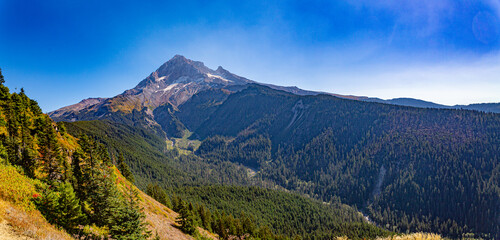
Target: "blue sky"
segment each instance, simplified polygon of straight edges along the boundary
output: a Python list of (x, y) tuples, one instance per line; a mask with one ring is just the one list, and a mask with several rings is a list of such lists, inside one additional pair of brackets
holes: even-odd
[(0, 0), (0, 66), (11, 90), (22, 88), (48, 112), (88, 97), (111, 97), (133, 87), (163, 63), (178, 54), (203, 62), (213, 69), (220, 65), (232, 72), (257, 81), (336, 93), (388, 98), (401, 97), (412, 97), (449, 105), (479, 102), (500, 102), (500, 0), (425, 0), (265, 1), (128, 1)]

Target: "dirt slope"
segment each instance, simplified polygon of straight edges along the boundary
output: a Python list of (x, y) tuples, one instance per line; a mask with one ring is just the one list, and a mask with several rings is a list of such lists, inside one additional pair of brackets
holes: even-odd
[(72, 239), (68, 234), (63, 231), (59, 230), (47, 222), (38, 211), (35, 210), (27, 212), (21, 208), (17, 207), (11, 203), (6, 201), (0, 200), (0, 240), (15, 239), (32, 240), (67, 240)]
[[(170, 209), (161, 204), (149, 196), (142, 192), (140, 192), (140, 196), (143, 200), (141, 204), (141, 208), (142, 206), (146, 215), (146, 220), (150, 225), (148, 229), (152, 232), (154, 238), (156, 232), (161, 239), (183, 240), (194, 239), (193, 237), (184, 233), (175, 226), (179, 226), (174, 222), (178, 214)], [(200, 228), (199, 227), (199, 232), (205, 236), (213, 239), (217, 239), (215, 236)]]

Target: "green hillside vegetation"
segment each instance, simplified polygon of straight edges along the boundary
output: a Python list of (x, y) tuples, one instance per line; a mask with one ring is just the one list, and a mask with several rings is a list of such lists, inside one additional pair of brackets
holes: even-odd
[[(29, 211), (36, 209), (41, 212), (47, 221), (62, 228), (75, 237), (97, 238), (110, 236), (115, 239), (146, 239), (149, 235), (145, 230), (144, 216), (138, 207), (136, 195), (133, 191), (119, 191), (116, 184), (116, 177), (113, 166), (106, 147), (82, 135), (78, 140), (66, 133), (64, 128), (58, 127), (47, 115), (43, 114), (37, 103), (25, 95), (23, 89), (18, 93), (10, 93), (8, 88), (3, 85), (4, 80), (0, 70), (0, 168), (2, 175), (0, 186), (2, 186), (0, 197)], [(8, 174), (9, 178), (3, 178), (4, 174)]]
[(130, 168), (134, 174), (135, 182), (138, 187), (145, 190), (148, 184), (158, 183), (164, 188), (173, 188), (187, 185), (203, 185), (211, 183), (232, 184), (239, 184), (250, 185), (252, 180), (247, 177), (246, 169), (239, 164), (225, 161), (207, 161), (192, 154), (180, 154), (178, 148), (169, 149), (165, 139), (156, 135), (145, 129), (117, 123), (106, 120), (98, 120), (94, 121), (83, 121), (71, 123), (65, 122), (58, 123), (66, 128), (68, 132), (74, 135), (86, 134), (105, 144), (114, 158), (120, 153), (124, 155), (124, 161)]
[(189, 201), (198, 204), (207, 205), (211, 212), (226, 214), (242, 219), (249, 218), (251, 223), (256, 227), (268, 226), (278, 234), (290, 237), (299, 237), (303, 239), (331, 239), (338, 236), (346, 236), (350, 239), (361, 239), (388, 236), (390, 233), (366, 222), (361, 214), (348, 206), (337, 203), (328, 204), (306, 198), (296, 194), (256, 187), (211, 185), (213, 186), (189, 187), (183, 187), (177, 190), (178, 194)]
[[(224, 239), (247, 234), (256, 238), (271, 239), (287, 238), (297, 236), (306, 239), (323, 239), (333, 236), (348, 236), (354, 239), (371, 238), (378, 236), (388, 236), (388, 232), (364, 222), (359, 214), (345, 205), (335, 204), (330, 206), (293, 194), (280, 191), (257, 188), (239, 187), (233, 185), (255, 185), (273, 187), (272, 183), (248, 176), (246, 168), (237, 163), (219, 160), (207, 160), (192, 154), (179, 154), (177, 149), (160, 151), (157, 149), (165, 149), (165, 144), (161, 138), (140, 128), (100, 120), (69, 123), (62, 123), (69, 132), (76, 135), (84, 133), (97, 139), (110, 148), (110, 152), (122, 152), (126, 163), (130, 164), (137, 185), (158, 201), (168, 206), (172, 205), (174, 210), (185, 216), (179, 223), (188, 225), (184, 230), (191, 235), (193, 226), (199, 226), (218, 234)], [(253, 203), (254, 195), (261, 190), (270, 200), (266, 200), (266, 210)], [(246, 221), (252, 222), (250, 229), (240, 224)], [(291, 221), (278, 219), (290, 218), (290, 215), (297, 215)], [(210, 221), (204, 219), (203, 215), (210, 215)], [(216, 187), (210, 184), (222, 184), (229, 185)], [(277, 214), (273, 209), (281, 209), (281, 214)], [(151, 169), (151, 173), (143, 172), (145, 169)], [(298, 228), (292, 232), (285, 229)], [(245, 220), (246, 217), (255, 220)], [(302, 208), (309, 209), (305, 212)], [(286, 213), (282, 209), (288, 209)], [(312, 218), (306, 218), (310, 214)]]
[[(489, 239), (500, 238), (500, 165), (500, 115), (475, 111), (416, 108), (343, 99), (327, 95), (300, 96), (252, 84), (243, 89), (234, 90), (216, 89), (200, 92), (176, 109), (167, 104), (154, 111), (161, 123), (147, 125), (145, 109), (128, 112), (111, 111), (104, 121), (65, 123), (66, 128), (74, 135), (89, 134), (107, 145), (113, 158), (123, 153), (126, 163), (130, 166), (139, 187), (144, 190), (149, 183), (156, 183), (173, 194), (182, 186), (200, 187), (211, 184), (223, 184), (265, 187), (290, 190), (329, 203), (341, 202), (362, 210), (381, 227), (398, 232), (436, 232), (457, 239), (468, 234)], [(82, 114), (79, 119), (95, 119), (97, 112)], [(202, 140), (199, 148), (188, 146), (189, 140)], [(172, 146), (166, 143), (165, 136), (172, 140), (179, 139), (179, 144)], [(179, 137), (187, 130), (193, 133), (189, 139)], [(211, 210), (217, 207), (207, 205)], [(184, 150), (177, 149), (181, 144)]]

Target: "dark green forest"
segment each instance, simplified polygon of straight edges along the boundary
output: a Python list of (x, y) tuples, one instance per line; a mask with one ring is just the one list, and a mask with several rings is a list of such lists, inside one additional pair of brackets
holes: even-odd
[[(180, 213), (186, 215), (188, 225), (199, 226), (219, 234), (223, 239), (248, 233), (252, 236), (264, 239), (284, 239), (292, 237), (300, 237), (304, 239), (327, 239), (333, 236), (348, 236), (353, 239), (372, 238), (376, 236), (385, 236), (391, 233), (366, 223), (358, 213), (348, 206), (337, 203), (328, 206), (318, 201), (311, 200), (305, 197), (281, 191), (264, 189), (263, 187), (278, 187), (269, 181), (249, 177), (246, 168), (239, 164), (220, 160), (207, 160), (192, 154), (180, 154), (178, 149), (166, 150), (164, 141), (159, 137), (141, 128), (133, 127), (108, 121), (83, 121), (71, 123), (62, 123), (69, 133), (76, 134), (86, 133), (109, 146), (111, 153), (123, 153), (124, 159), (134, 173), (135, 183), (160, 202)], [(251, 219), (251, 230), (241, 225), (245, 218)], [(202, 221), (202, 214), (210, 215), (210, 222)], [(261, 197), (262, 204), (256, 204), (257, 196)], [(193, 227), (187, 227), (186, 232), (192, 234)], [(243, 187), (249, 185), (256, 185), (262, 187)], [(166, 171), (159, 171), (154, 169), (166, 169)], [(225, 230), (230, 230), (228, 235)]]
[(226, 213), (241, 219), (249, 217), (256, 226), (269, 226), (276, 234), (291, 237), (299, 237), (303, 239), (331, 239), (337, 236), (346, 236), (350, 239), (374, 238), (378, 236), (386, 236), (391, 233), (366, 222), (361, 214), (350, 207), (339, 203), (325, 203), (282, 191), (278, 191), (257, 187), (235, 186), (211, 185), (212, 186), (189, 187), (183, 187), (177, 190), (178, 194), (189, 201), (198, 204), (204, 204), (209, 207), (211, 211)]
[(342, 202), (367, 211), (378, 224), (399, 232), (420, 231), (438, 232), (450, 237), (460, 237), (466, 233), (472, 232), (487, 238), (498, 238), (500, 210), (499, 170), (500, 166), (500, 115), (473, 111), (426, 109), (379, 104), (370, 104), (327, 96), (311, 96), (301, 97), (256, 86), (230, 96), (197, 131), (202, 136), (208, 136), (197, 151), (197, 155), (206, 158), (237, 162), (260, 170), (259, 177), (269, 180), (287, 189), (296, 191), (324, 201), (331, 201), (337, 198)]

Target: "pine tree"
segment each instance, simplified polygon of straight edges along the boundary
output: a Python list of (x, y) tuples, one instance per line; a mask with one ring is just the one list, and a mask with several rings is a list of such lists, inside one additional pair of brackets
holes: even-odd
[(3, 76), (1, 68), (0, 69), (0, 85), (3, 85), (5, 83), (4, 76)]
[(92, 178), (90, 179), (86, 190), (88, 194), (87, 198), (91, 209), (90, 215), (92, 222), (99, 226), (108, 226), (112, 224), (114, 214), (117, 210), (120, 205), (119, 193), (112, 179), (112, 174), (104, 169), (102, 169), (95, 167), (91, 169), (92, 175), (91, 173)]
[(58, 209), (60, 213), (60, 219), (58, 220), (58, 224), (67, 230), (72, 230), (84, 219), (84, 215), (82, 214), (81, 207), (79, 201), (74, 192), (73, 188), (70, 183), (61, 183), (58, 189), (59, 193), (60, 191), (59, 204)]
[(212, 231), (211, 227), (212, 221), (212, 215), (209, 209), (205, 208), (202, 204), (198, 209), (198, 214), (200, 218), (201, 222), (201, 226), (205, 229), (209, 231)]
[(138, 203), (138, 192), (131, 187), (129, 187), (127, 192), (125, 192), (125, 198), (123, 204), (121, 204), (116, 212), (114, 213), (112, 225), (110, 225), (110, 233), (114, 239), (123, 240), (134, 240), (147, 239), (150, 235), (146, 228), (146, 224), (144, 221), (145, 217), (144, 213), (142, 213)]
[(184, 232), (188, 234), (194, 234), (196, 231), (196, 219), (191, 209), (190, 211), (190, 206), (183, 202), (182, 207), (179, 212), (179, 216), (177, 218), (176, 223), (180, 224), (180, 229)]
[(60, 219), (59, 204), (59, 193), (54, 191), (53, 191), (46, 186), (45, 185), (41, 191), (41, 197), (37, 198), (35, 198), (35, 204), (37, 205), (37, 209), (42, 213), (49, 223), (56, 224), (57, 224), (59, 219)]
[(254, 223), (255, 221), (251, 215), (249, 216), (248, 216), (242, 211), (240, 215), (241, 224), (243, 229), (243, 233), (249, 233), (250, 235), (254, 235), (255, 231), (255, 227), (256, 228)]
[(170, 208), (172, 208), (172, 203), (170, 199), (164, 189), (162, 188), (156, 183), (154, 185), (150, 183), (151, 184), (148, 184), (146, 191), (147, 194), (152, 197), (159, 202), (164, 205)]
[(76, 196), (70, 183), (62, 183), (57, 185), (56, 190), (51, 190), (56, 186), (45, 186), (42, 190), (42, 197), (34, 199), (37, 207), (40, 211), (50, 223), (56, 224), (71, 232), (79, 224), (83, 222), (85, 217), (82, 213), (78, 198)]
[(0, 67), (0, 100), (7, 100), (10, 95), (9, 89), (5, 86), (4, 87), (5, 80)]
[(131, 171), (130, 170), (129, 166), (126, 164), (122, 153), (119, 154), (118, 162), (118, 166), (117, 166), (120, 171), (124, 177), (128, 180), (133, 183), (134, 181), (134, 177)]
[[(84, 171), (82, 170), (83, 154), (81, 150), (77, 149), (73, 154), (71, 157), (72, 172), (73, 170), (72, 177), (73, 175), (72, 181), (75, 192), (79, 199), (86, 200), (87, 193), (86, 190), (86, 183), (89, 181), (85, 181)], [(80, 204), (84, 205), (84, 201), (81, 201)]]
[(54, 128), (53, 128), (51, 119), (47, 116), (42, 116), (36, 119), (36, 130), (38, 134), (39, 143), (40, 147), (39, 151), (41, 155), (41, 163), (43, 167), (43, 171), (47, 174), (47, 179), (50, 181), (60, 180), (63, 176), (62, 171), (62, 157), (60, 147), (57, 139), (57, 135)]
[(80, 197), (82, 201), (86, 202), (84, 210), (89, 217), (90, 221), (98, 226), (108, 226), (112, 221), (112, 217), (120, 203), (119, 197), (119, 193), (114, 182), (114, 175), (108, 167), (108, 162), (110, 163), (109, 154), (104, 149), (103, 145), (83, 135), (78, 142), (81, 148), (81, 152), (76, 150), (73, 156), (73, 174), (75, 178), (77, 193)]

